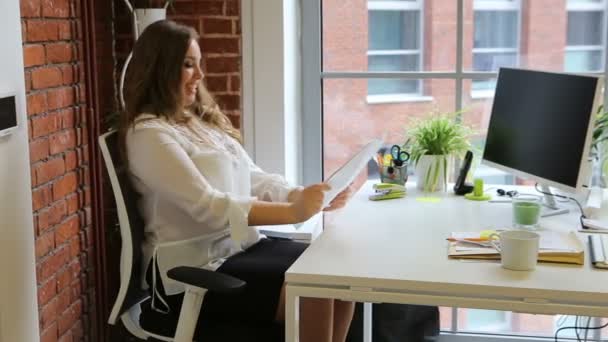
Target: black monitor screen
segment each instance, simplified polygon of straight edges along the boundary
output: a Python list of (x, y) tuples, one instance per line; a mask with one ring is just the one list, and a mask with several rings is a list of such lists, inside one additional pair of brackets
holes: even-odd
[(17, 118), (15, 102), (15, 96), (7, 96), (9, 97), (0, 98), (0, 131), (17, 126)]
[(483, 158), (489, 161), (542, 178), (572, 187), (576, 187), (579, 170), (583, 155), (589, 122), (592, 112), (598, 79), (594, 77), (562, 74), (525, 70), (502, 68), (499, 73)]

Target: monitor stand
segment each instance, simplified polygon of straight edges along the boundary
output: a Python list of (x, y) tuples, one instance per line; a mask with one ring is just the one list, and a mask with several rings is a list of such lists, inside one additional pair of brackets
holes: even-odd
[(567, 208), (560, 207), (551, 192), (549, 186), (545, 185), (541, 185), (541, 189), (544, 193), (543, 207), (541, 211), (541, 217), (546, 217), (569, 213), (569, 209)]

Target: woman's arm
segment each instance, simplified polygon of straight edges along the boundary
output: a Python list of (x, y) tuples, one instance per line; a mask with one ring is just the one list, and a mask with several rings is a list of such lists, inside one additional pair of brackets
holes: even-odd
[(323, 209), (322, 207), (324, 196), (324, 192), (330, 189), (329, 185), (322, 183), (309, 186), (298, 191), (298, 195), (291, 198), (290, 203), (279, 203), (259, 201), (253, 202), (249, 212), (248, 221), (249, 225), (266, 225), (291, 224), (305, 221)]

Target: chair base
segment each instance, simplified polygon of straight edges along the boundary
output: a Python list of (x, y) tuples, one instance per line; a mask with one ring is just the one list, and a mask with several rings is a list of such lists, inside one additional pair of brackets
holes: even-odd
[[(210, 321), (204, 323), (201, 329), (196, 329), (194, 340), (204, 342), (226, 341), (237, 342), (284, 342), (284, 324), (276, 322), (237, 322), (215, 321)], [(146, 333), (156, 335), (161, 338), (166, 336), (170, 341), (176, 330), (179, 312), (175, 313), (164, 314), (157, 312), (151, 308), (149, 299), (141, 303), (142, 312), (140, 318), (140, 323), (141, 327)], [(165, 341), (165, 340), (154, 338), (159, 341)]]

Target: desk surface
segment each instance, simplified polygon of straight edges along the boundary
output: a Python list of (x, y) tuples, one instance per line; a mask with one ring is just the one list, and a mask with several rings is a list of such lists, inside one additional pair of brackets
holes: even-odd
[[(540, 263), (534, 271), (511, 271), (502, 268), (498, 262), (453, 260), (447, 257), (447, 237), (454, 231), (475, 231), (509, 227), (511, 222), (511, 204), (468, 201), (451, 193), (441, 194), (416, 194), (415, 189), (409, 186), (406, 198), (375, 202), (368, 200), (372, 183), (368, 182), (351, 200), (347, 206), (333, 218), (331, 223), (326, 223), (325, 230), (300, 258), (287, 270), (286, 281), (289, 285), (317, 286), (347, 289), (359, 288), (371, 291), (416, 293), (429, 296), (447, 296), (465, 298), (520, 300), (527, 303), (557, 303), (569, 305), (591, 306), (608, 316), (608, 272), (591, 268), (586, 242), (585, 262), (583, 266)], [(573, 206), (570, 214), (541, 219), (541, 229), (561, 231), (574, 231), (579, 227), (578, 210)], [(415, 198), (429, 196), (442, 198), (437, 203), (421, 202)], [(440, 300), (434, 305), (450, 305)]]

